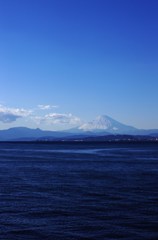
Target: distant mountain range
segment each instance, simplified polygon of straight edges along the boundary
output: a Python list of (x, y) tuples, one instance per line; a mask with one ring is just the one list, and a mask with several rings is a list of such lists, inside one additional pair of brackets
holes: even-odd
[(142, 129), (138, 129), (134, 127), (126, 125), (115, 120), (110, 117), (104, 115), (98, 117), (94, 120), (90, 122), (85, 123), (75, 128), (63, 131), (45, 131), (38, 128), (36, 129), (32, 129), (24, 127), (18, 127), (12, 128), (5, 130), (0, 130), (0, 141), (22, 141), (45, 140), (49, 141), (62, 140), (85, 140), (83, 139), (100, 140), (98, 139), (104, 140), (109, 138), (112, 139), (120, 139), (125, 138), (123, 139), (129, 138), (130, 135), (132, 139), (140, 138), (142, 135), (141, 139), (145, 136), (148, 138), (158, 138), (158, 129), (152, 129), (146, 130)]

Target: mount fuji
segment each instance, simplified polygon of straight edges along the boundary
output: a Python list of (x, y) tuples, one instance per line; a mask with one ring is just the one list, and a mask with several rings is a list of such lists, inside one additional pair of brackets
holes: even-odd
[(101, 115), (101, 116), (96, 117), (96, 119), (86, 123), (84, 123), (76, 128), (74, 128), (70, 130), (68, 130), (68, 132), (80, 134), (85, 134), (89, 133), (90, 135), (94, 134), (98, 135), (117, 134), (137, 134), (138, 129), (134, 127), (126, 125), (115, 120), (110, 117), (105, 115)]
[(101, 135), (99, 136), (112, 134), (115, 135), (145, 135), (158, 136), (158, 129), (139, 129), (132, 126), (127, 125), (120, 122), (106, 115), (100, 115), (90, 122), (84, 123), (76, 128), (74, 128), (66, 131), (70, 133), (82, 134), (87, 135), (85, 134), (94, 135)]
[(105, 132), (105, 131), (112, 134), (129, 134), (135, 133), (137, 129), (131, 126), (126, 125), (115, 120), (110, 117), (105, 115), (100, 115), (102, 116), (99, 116), (94, 120), (90, 122), (82, 124), (78, 129), (82, 130), (83, 131), (98, 132)]

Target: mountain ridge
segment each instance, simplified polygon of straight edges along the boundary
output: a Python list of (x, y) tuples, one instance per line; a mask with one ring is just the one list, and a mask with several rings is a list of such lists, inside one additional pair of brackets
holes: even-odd
[(32, 129), (27, 127), (13, 127), (8, 129), (2, 130), (0, 130), (0, 141), (13, 141), (20, 140), (22, 141), (26, 139), (27, 140), (34, 140), (43, 139), (47, 140), (52, 139), (50, 140), (71, 139), (79, 139), (89, 137), (101, 137), (111, 135), (145, 135), (149, 135), (154, 137), (158, 137), (158, 129), (138, 129), (134, 127), (130, 126), (129, 126), (111, 118), (111, 117), (104, 115), (100, 115), (102, 116), (99, 116), (95, 119), (89, 122), (83, 124), (75, 128), (70, 129), (62, 131), (55, 131), (43, 130), (39, 128)]

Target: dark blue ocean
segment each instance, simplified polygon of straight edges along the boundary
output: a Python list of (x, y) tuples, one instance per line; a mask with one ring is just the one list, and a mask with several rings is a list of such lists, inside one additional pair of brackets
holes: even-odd
[(0, 239), (5, 240), (95, 240), (111, 240), (115, 239), (136, 240), (158, 240), (158, 143), (81, 143), (76, 143), (0, 143)]

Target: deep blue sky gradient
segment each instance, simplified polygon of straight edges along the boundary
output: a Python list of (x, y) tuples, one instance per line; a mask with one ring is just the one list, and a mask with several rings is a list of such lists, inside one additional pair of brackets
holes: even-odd
[(71, 113), (84, 119), (89, 120), (100, 114), (105, 114), (125, 123), (142, 128), (158, 128), (158, 8), (158, 1), (154, 0), (58, 0), (0, 0), (0, 102), (10, 107), (29, 108), (33, 108), (39, 104), (53, 104), (61, 106), (57, 111), (63, 113)]

